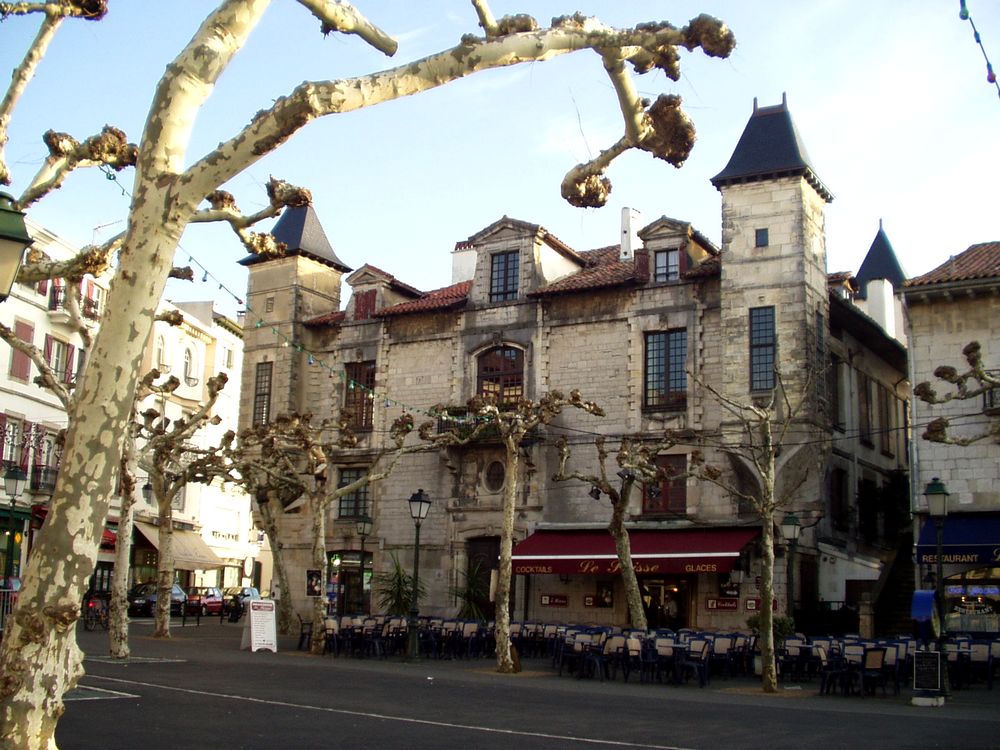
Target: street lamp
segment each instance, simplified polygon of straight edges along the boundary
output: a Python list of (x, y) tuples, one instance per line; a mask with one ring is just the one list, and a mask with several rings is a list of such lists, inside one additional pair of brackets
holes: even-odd
[(7, 193), (0, 191), (0, 302), (6, 300), (8, 296), (19, 271), (25, 249), (32, 244), (32, 238), (27, 234), (23, 213), (13, 208), (14, 197)]
[(148, 504), (153, 504), (153, 487), (148, 477), (146, 483), (142, 486), (141, 491), (144, 501)]
[(413, 582), (408, 623), (408, 657), (415, 660), (418, 656), (418, 641), (417, 620), (419, 613), (419, 603), (418, 599), (419, 585), (419, 569), (420, 529), (422, 521), (426, 518), (431, 502), (430, 497), (421, 489), (409, 497), (409, 510), (415, 526)]
[(780, 526), (784, 538), (789, 546), (787, 561), (787, 616), (794, 617), (794, 565), (793, 556), (801, 531), (801, 524), (795, 513), (787, 512)]
[(936, 588), (937, 608), (939, 621), (938, 642), (938, 651), (943, 654), (943, 643), (945, 635), (945, 620), (946, 612), (945, 608), (943, 570), (943, 534), (944, 522), (947, 515), (949, 494), (945, 486), (938, 477), (934, 477), (926, 486), (924, 493), (927, 500), (928, 514), (934, 521), (936, 532)]
[(367, 537), (371, 535), (373, 528), (373, 521), (366, 512), (356, 520), (356, 530), (361, 542), (360, 553), (360, 564), (362, 596), (362, 610), (365, 615), (370, 614), (370, 605), (369, 598), (365, 594), (365, 544)]
[(16, 500), (23, 490), (27, 477), (26, 472), (18, 466), (8, 468), (4, 476), (4, 488), (10, 499), (8, 526), (8, 532), (4, 581), (5, 586), (9, 586), (13, 571), (14, 540), (15, 528), (15, 523), (14, 519)]

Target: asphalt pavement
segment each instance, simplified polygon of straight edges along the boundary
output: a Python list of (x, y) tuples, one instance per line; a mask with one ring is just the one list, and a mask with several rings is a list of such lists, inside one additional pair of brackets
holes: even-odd
[(109, 660), (107, 633), (78, 631), (86, 674), (68, 697), (56, 737), (61, 750), (124, 748), (151, 750), (186, 748), (444, 748), (691, 748), (800, 748), (805, 746), (895, 748), (1000, 748), (1000, 687), (990, 692), (983, 684), (956, 693), (940, 708), (912, 706), (910, 692), (863, 697), (820, 696), (816, 681), (788, 685), (775, 695), (762, 694), (757, 681), (747, 678), (713, 679), (709, 686), (624, 682), (558, 676), (548, 660), (525, 658), (521, 674), (497, 675), (492, 659), (422, 660), (414, 662), (311, 655), (295, 650), (298, 637), (279, 637), (279, 652), (240, 650), (243, 625), (211, 619), (174, 628), (171, 639), (152, 639), (149, 621), (134, 621), (129, 632), (132, 656), (126, 663)]

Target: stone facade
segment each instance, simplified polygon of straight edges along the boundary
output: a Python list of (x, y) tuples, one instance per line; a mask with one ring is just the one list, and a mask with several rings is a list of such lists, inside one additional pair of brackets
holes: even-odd
[[(791, 489), (788, 504), (806, 527), (798, 546), (795, 598), (815, 605), (823, 588), (819, 549), (826, 543), (844, 560), (876, 561), (864, 576), (879, 579), (889, 549), (878, 539), (859, 540), (857, 523), (834, 526), (830, 521), (830, 467), (842, 460), (855, 484), (864, 466), (882, 480), (907, 466), (905, 449), (890, 456), (861, 444), (850, 426), (830, 427), (826, 374), (831, 355), (846, 357), (875, 381), (895, 388), (898, 430), (906, 393), (905, 351), (827, 285), (822, 208), (831, 197), (808, 170), (722, 180), (723, 238), (721, 250), (685, 222), (661, 217), (638, 231), (641, 247), (575, 251), (541, 226), (505, 217), (455, 245), (452, 285), (424, 294), (368, 264), (346, 278), (351, 292), (343, 311), (334, 302), (342, 272), (321, 260), (330, 251), (290, 246), (290, 257), (250, 264), (249, 305), (262, 312), (262, 300), (274, 298), (270, 313), (261, 313), (262, 326), (247, 321), (243, 425), (252, 419), (256, 361), (274, 362), (271, 412), (297, 407), (325, 416), (358, 406), (358, 388), (367, 397), (370, 411), (357, 450), (339, 471), (357, 470), (382, 445), (392, 420), (407, 410), (420, 421), (436, 418), (435, 405), (448, 405), (453, 416), (477, 393), (515, 394), (534, 400), (554, 390), (579, 392), (606, 410), (603, 419), (569, 408), (522, 448), (514, 541), (540, 530), (582, 531), (605, 528), (611, 514), (606, 499), (594, 501), (584, 483), (551, 481), (559, 462), (554, 440), (563, 436), (572, 448), (571, 468), (596, 473), (595, 436), (605, 436), (613, 452), (621, 436), (659, 437), (668, 426), (690, 437), (662, 458), (684, 468), (696, 447), (748, 492), (747, 471), (729, 458), (725, 441), (739, 440), (738, 426), (707, 386), (740, 403), (771, 395), (774, 384), (750, 389), (751, 358), (770, 352), (790, 399), (801, 393), (807, 404), (779, 461), (779, 485)], [(452, 588), (462, 585), (474, 559), (494, 568), (504, 477), (502, 445), (486, 439), (464, 447), (406, 456), (388, 479), (368, 489), (365, 508), (377, 521), (366, 548), (376, 573), (387, 570), (392, 554), (409, 570), (414, 534), (406, 499), (419, 488), (434, 502), (421, 528), (421, 579), (430, 591), (421, 612), (449, 617), (456, 610)], [(755, 602), (759, 558), (751, 541), (739, 562), (748, 574), (730, 597), (732, 559), (666, 574), (640, 569), (640, 579), (653, 596), (672, 596), (680, 607), (678, 624), (723, 628), (742, 627)], [(670, 496), (634, 492), (627, 522), (631, 529), (663, 533), (688, 529), (702, 530), (707, 540), (724, 529), (760, 527), (752, 511), (714, 485), (687, 479), (663, 490)], [(620, 583), (614, 575), (516, 575), (513, 617), (625, 624), (628, 616)], [(284, 525), (293, 599), (302, 612), (308, 548), (306, 521), (292, 512)], [(354, 525), (358, 505), (331, 509), (326, 548), (340, 562), (361, 551)], [(750, 308), (773, 309), (772, 341), (751, 340)], [(331, 568), (338, 612), (360, 599), (343, 588), (357, 585)], [(303, 301), (321, 277), (329, 305), (306, 310)], [(775, 570), (780, 608), (787, 600), (784, 559)], [(611, 606), (597, 606), (596, 586), (613, 592)], [(847, 513), (857, 513), (853, 493), (846, 494)], [(845, 599), (842, 582), (824, 587)], [(307, 279), (310, 262), (324, 271)], [(839, 406), (850, 411), (846, 390)], [(511, 370), (497, 374), (497, 361)]]

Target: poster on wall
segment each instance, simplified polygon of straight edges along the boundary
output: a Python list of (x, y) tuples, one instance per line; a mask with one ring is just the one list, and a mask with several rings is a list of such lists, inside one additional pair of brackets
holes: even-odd
[(613, 607), (613, 585), (610, 583), (597, 583), (596, 590), (596, 607), (601, 608), (609, 608)]
[(317, 597), (321, 596), (323, 592), (322, 587), (322, 575), (320, 570), (316, 569), (306, 569), (306, 597)]

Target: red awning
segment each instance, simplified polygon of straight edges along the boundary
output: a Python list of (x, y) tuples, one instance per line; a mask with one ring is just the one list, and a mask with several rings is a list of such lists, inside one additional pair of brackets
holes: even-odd
[(117, 540), (117, 534), (105, 528), (102, 533), (102, 538), (101, 545), (114, 546)]
[[(633, 566), (638, 574), (730, 573), (744, 546), (759, 534), (759, 528), (727, 527), (708, 529), (655, 530), (635, 530), (629, 532)], [(535, 532), (513, 548), (513, 574), (617, 574), (620, 568), (612, 536), (606, 530), (585, 530), (555, 531), (546, 530)]]

